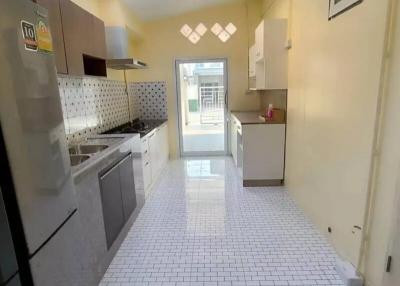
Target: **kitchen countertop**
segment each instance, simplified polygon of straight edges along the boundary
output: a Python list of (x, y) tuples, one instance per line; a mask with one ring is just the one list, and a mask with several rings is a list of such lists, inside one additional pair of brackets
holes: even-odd
[[(117, 152), (120, 152), (121, 148), (128, 144), (134, 137), (140, 138), (140, 134), (103, 134), (101, 135), (93, 136), (77, 145), (83, 145), (81, 144), (90, 145), (108, 145), (109, 147), (102, 151), (91, 155), (89, 159), (76, 166), (72, 166), (72, 174), (75, 179), (88, 171), (93, 167), (97, 165), (100, 161), (105, 160), (114, 156), (109, 156)], [(125, 149), (129, 152), (131, 146), (127, 146)]]
[(145, 124), (149, 126), (149, 130), (140, 137), (143, 137), (150, 133), (155, 129), (160, 127), (169, 121), (166, 119), (160, 119), (158, 120), (142, 120)]
[(244, 125), (251, 124), (284, 124), (286, 123), (284, 119), (282, 120), (276, 120), (274, 119), (266, 121), (260, 118), (261, 112), (259, 111), (251, 111), (247, 112), (237, 111), (232, 111), (231, 113), (240, 123)]

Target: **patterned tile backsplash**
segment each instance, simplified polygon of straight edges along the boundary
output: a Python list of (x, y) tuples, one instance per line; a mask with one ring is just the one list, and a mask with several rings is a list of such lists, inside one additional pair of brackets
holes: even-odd
[[(59, 76), (58, 79), (67, 139), (69, 143), (79, 142), (89, 136), (101, 133), (129, 121), (129, 111), (132, 119), (139, 117), (143, 119), (160, 119), (159, 114), (163, 114), (163, 118), (167, 118), (166, 111), (166, 98), (160, 96), (160, 93), (166, 94), (165, 89), (165, 83), (139, 83), (129, 84), (128, 92), (129, 96), (129, 105), (125, 90), (125, 83), (121, 81), (116, 81), (104, 79), (88, 77), (81, 77)], [(150, 93), (147, 88), (145, 93), (134, 92), (133, 86), (142, 86), (161, 87)], [(151, 97), (151, 101), (154, 106), (150, 108), (149, 104), (145, 97)], [(146, 108), (142, 107), (142, 102), (146, 102)], [(161, 111), (156, 111), (159, 105)], [(147, 113), (141, 110), (149, 110)]]
[(167, 106), (167, 102), (166, 83), (158, 81), (159, 82), (144, 82), (130, 83), (128, 86), (128, 91), (131, 96), (134, 100), (134, 104), (137, 111), (141, 119), (167, 119), (167, 112), (168, 114)]

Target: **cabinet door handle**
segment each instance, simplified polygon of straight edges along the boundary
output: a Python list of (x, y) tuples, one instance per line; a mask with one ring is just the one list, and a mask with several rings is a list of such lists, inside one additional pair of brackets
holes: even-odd
[(147, 154), (148, 152), (148, 150), (147, 150), (143, 153)]
[(130, 152), (129, 154), (120, 160), (116, 163), (115, 164), (112, 168), (110, 168), (107, 172), (100, 176), (100, 180), (102, 180), (113, 171), (117, 168), (124, 162), (133, 156), (132, 155)]
[(148, 166), (149, 164), (149, 162), (146, 162), (145, 166)]
[(132, 157), (132, 153), (130, 153), (120, 161), (119, 160), (118, 165), (124, 162), (130, 158)]
[(106, 177), (117, 168), (119, 167), (119, 164), (117, 164), (114, 166), (100, 177), (100, 180), (102, 180)]

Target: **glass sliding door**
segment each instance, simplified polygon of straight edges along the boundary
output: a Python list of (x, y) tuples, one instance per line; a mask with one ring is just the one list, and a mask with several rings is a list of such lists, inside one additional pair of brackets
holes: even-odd
[(213, 59), (211, 60), (176, 60), (176, 67), (179, 121), (180, 145), (181, 156), (214, 155), (226, 155), (227, 151), (227, 124), (226, 115), (228, 95), (227, 90), (227, 64), (225, 59)]

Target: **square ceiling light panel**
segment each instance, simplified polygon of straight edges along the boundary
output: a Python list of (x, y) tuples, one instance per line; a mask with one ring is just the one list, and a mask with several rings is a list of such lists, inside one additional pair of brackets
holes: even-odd
[(215, 23), (211, 29), (212, 32), (217, 36), (223, 31), (223, 27), (218, 23)]
[(198, 44), (196, 43), (199, 42), (200, 38), (201, 38), (199, 34), (195, 32), (193, 32), (189, 35), (188, 39), (194, 44)]
[(232, 23), (229, 23), (225, 28), (226, 31), (231, 35), (233, 35), (237, 30), (236, 26)]
[(196, 33), (200, 35), (201, 36), (202, 36), (207, 32), (207, 28), (203, 23), (199, 23), (195, 29)]
[(182, 27), (180, 31), (183, 36), (188, 37), (192, 32), (193, 31), (191, 27), (186, 24), (183, 26)]
[(227, 31), (223, 30), (218, 36), (221, 41), (225, 43), (226, 42), (230, 39), (231, 36), (230, 35)]

